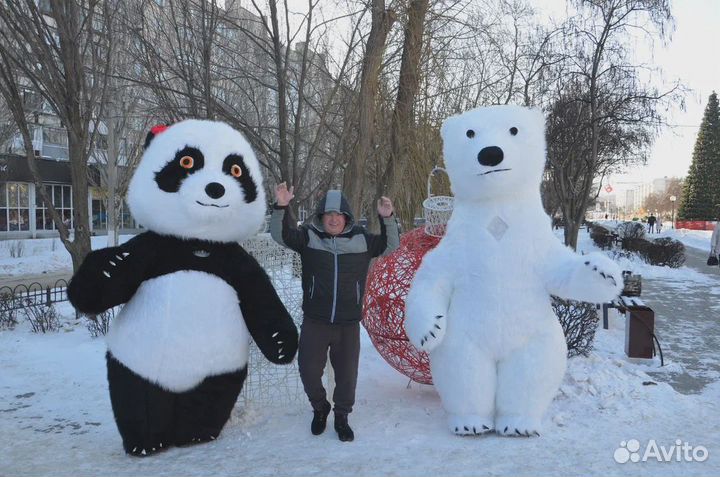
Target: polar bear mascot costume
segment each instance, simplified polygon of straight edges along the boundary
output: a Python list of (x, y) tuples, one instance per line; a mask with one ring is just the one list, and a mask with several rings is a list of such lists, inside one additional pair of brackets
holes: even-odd
[(444, 158), (455, 199), (455, 206), (444, 237), (437, 247), (426, 255), (414, 279), (406, 301), (406, 332), (414, 346), (429, 353), (433, 380), (447, 412), (450, 431), (460, 435), (478, 435), (494, 431), (503, 436), (539, 436), (543, 414), (553, 399), (565, 372), (567, 350), (562, 328), (551, 307), (551, 296), (595, 303), (607, 302), (619, 295), (622, 287), (621, 271), (613, 261), (601, 254), (579, 255), (561, 243), (552, 233), (550, 220), (541, 203), (540, 185), (545, 163), (545, 136), (544, 119), (541, 111), (511, 106), (492, 106), (469, 111), (446, 120), (441, 131), (444, 147)]

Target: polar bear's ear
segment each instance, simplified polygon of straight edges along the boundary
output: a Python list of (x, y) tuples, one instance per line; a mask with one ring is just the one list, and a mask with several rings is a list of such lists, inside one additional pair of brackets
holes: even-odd
[(528, 108), (528, 110), (532, 115), (533, 120), (540, 128), (544, 130), (545, 120), (545, 116), (542, 110), (538, 108), (534, 107), (532, 108)]
[(455, 116), (451, 116), (445, 119), (441, 128), (441, 138), (449, 140), (457, 139), (456, 137), (458, 134), (458, 128), (461, 121), (457, 115)]

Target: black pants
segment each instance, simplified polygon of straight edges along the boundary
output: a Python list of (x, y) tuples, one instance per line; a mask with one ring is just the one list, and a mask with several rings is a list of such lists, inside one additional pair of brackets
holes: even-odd
[(328, 348), (330, 351), (330, 361), (335, 374), (335, 387), (333, 398), (335, 412), (339, 414), (349, 414), (354, 404), (357, 379), (360, 346), (359, 331), (359, 323), (341, 324), (331, 324), (307, 319), (302, 323), (298, 353), (298, 366), (304, 389), (314, 410), (321, 410), (326, 400), (326, 391), (322, 383), (323, 372), (327, 361)]

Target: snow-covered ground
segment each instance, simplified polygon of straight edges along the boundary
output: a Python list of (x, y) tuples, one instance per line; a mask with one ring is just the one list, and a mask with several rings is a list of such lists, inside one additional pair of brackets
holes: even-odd
[[(82, 322), (75, 320), (71, 306), (62, 303), (63, 327), (60, 332), (44, 335), (31, 334), (26, 322), (0, 334), (0, 433), (4, 437), (0, 475), (444, 475), (713, 475), (720, 474), (720, 382), (710, 383), (697, 394), (680, 394), (662, 380), (663, 373), (680, 372), (681, 365), (666, 355), (666, 367), (660, 368), (658, 359), (635, 362), (624, 355), (624, 318), (611, 311), (610, 329), (597, 331), (594, 351), (587, 357), (570, 358), (565, 380), (545, 419), (545, 430), (540, 438), (458, 437), (447, 432), (441, 401), (432, 387), (412, 383), (384, 362), (363, 331), (357, 403), (350, 420), (356, 434), (355, 443), (339, 443), (330, 423), (325, 434), (314, 438), (309, 431), (311, 413), (302, 396), (297, 402), (280, 406), (254, 401), (236, 406), (232, 418), (217, 441), (190, 448), (174, 449), (146, 459), (125, 457), (114, 423), (107, 388), (103, 339), (92, 339)], [(623, 268), (691, 287), (714, 279), (687, 266), (677, 270), (650, 266), (634, 260), (623, 263)], [(585, 231), (581, 232), (579, 248), (587, 252), (595, 250)], [(703, 236), (672, 230), (680, 240), (707, 240)], [(38, 253), (40, 264), (54, 253)], [(718, 360), (717, 350), (707, 357)], [(678, 285), (677, 294), (687, 291)]]
[[(63, 271), (71, 272), (72, 268), (71, 257), (58, 237), (38, 239), (10, 240), (0, 241), (0, 277), (9, 276), (35, 275)], [(107, 246), (107, 236), (93, 236), (90, 241), (93, 249), (103, 248)], [(120, 235), (120, 242), (123, 243), (133, 236), (131, 235)], [(14, 249), (15, 257), (11, 256)], [(21, 247), (21, 253), (16, 251)]]

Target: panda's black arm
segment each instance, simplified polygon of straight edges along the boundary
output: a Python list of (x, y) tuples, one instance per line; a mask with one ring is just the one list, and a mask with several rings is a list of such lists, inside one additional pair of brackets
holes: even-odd
[(297, 350), (298, 340), (298, 331), (290, 315), (280, 299), (267, 274), (253, 258), (248, 255), (243, 259), (244, 265), (241, 270), (237, 270), (237, 284), (236, 288), (240, 301), (240, 307), (247, 327), (252, 337), (260, 350), (267, 359), (273, 363), (278, 364), (290, 363), (293, 359)]
[(88, 255), (72, 278), (67, 289), (68, 298), (71, 303), (78, 311), (88, 314), (97, 314), (128, 301), (145, 278), (145, 273), (154, 255), (152, 244), (147, 233), (139, 235), (122, 245), (93, 251)]

